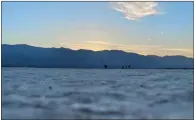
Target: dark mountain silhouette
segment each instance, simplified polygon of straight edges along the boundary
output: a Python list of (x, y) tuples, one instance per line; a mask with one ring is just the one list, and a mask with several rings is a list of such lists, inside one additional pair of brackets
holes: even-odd
[(149, 56), (140, 55), (135, 53), (128, 53), (123, 51), (117, 50), (105, 50), (101, 51), (83, 50), (84, 49), (78, 50), (73, 50), (65, 48), (44, 48), (31, 46), (23, 44), (13, 45), (2, 44), (2, 66), (5, 67), (33, 67), (64, 68), (104, 68), (105, 63), (109, 68), (120, 68), (124, 65), (130, 65), (130, 68), (193, 68), (193, 58), (189, 58), (182, 56), (168, 56), (162, 57), (149, 55)]

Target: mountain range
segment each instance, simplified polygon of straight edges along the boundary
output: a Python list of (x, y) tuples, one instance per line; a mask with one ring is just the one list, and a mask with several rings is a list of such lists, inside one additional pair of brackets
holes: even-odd
[(104, 65), (107, 65), (109, 69), (110, 68), (120, 68), (124, 66), (130, 65), (132, 69), (152, 69), (169, 68), (167, 69), (174, 68), (183, 68), (187, 69), (194, 68), (194, 59), (192, 58), (188, 58), (184, 56), (163, 56), (165, 57), (150, 55), (142, 55), (134, 53), (130, 53), (119, 50), (110, 50), (96, 51), (80, 49), (81, 50), (73, 50), (66, 48), (45, 48), (32, 46), (24, 44), (18, 44), (14, 45), (2, 44), (2, 67), (31, 67), (54, 68), (104, 68)]

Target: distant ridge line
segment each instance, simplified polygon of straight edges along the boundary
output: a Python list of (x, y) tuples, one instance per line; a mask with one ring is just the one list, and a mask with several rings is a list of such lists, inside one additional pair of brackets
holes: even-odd
[(58, 47), (60, 48), (56, 47), (42, 47), (36, 46), (25, 44), (2, 44), (3, 47), (4, 45), (11, 46), (26, 46), (38, 48), (48, 49), (52, 48), (53, 49), (67, 49), (73, 51), (85, 51), (96, 52), (111, 51), (118, 51), (126, 53), (135, 54), (145, 56), (160, 57), (172, 57), (177, 56), (181, 57), (190, 58), (194, 59), (194, 55), (193, 57), (188, 57), (181, 55), (167, 55), (163, 56), (151, 55), (145, 55), (137, 53), (131, 52), (125, 52), (127, 51), (112, 49), (114, 50), (101, 50), (95, 51), (88, 49), (82, 49), (74, 50), (70, 48)]
[[(193, 69), (194, 67), (194, 59), (179, 55), (173, 56), (162, 56), (164, 57), (153, 55), (147, 55), (147, 56), (134, 53), (127, 52), (120, 50), (104, 50), (100, 51), (84, 50), (83, 49), (77, 50), (72, 50), (68, 48), (49, 48), (37, 47), (24, 44), (18, 44), (14, 45), (2, 44), (2, 67), (26, 67), (49, 68), (76, 68), (87, 69), (85, 68), (94, 69), (100, 69), (104, 68), (104, 65), (108, 65), (106, 69), (118, 69), (122, 68), (123, 65), (125, 70), (126, 69)], [(128, 66), (127, 68), (125, 67)]]

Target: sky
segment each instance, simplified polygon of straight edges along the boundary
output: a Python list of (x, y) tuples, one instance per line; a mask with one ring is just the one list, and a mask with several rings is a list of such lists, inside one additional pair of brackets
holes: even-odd
[(173, 55), (181, 55), (189, 57), (193, 57), (193, 2), (2, 2), (2, 44), (25, 44), (43, 47), (61, 47), (75, 49), (88, 49), (96, 51), (103, 50), (120, 50), (137, 53), (145, 55), (156, 55), (160, 56)]

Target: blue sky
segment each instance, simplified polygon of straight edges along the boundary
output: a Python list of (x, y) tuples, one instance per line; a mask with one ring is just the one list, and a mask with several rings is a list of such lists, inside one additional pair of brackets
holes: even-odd
[(3, 44), (26, 44), (45, 47), (65, 47), (73, 49), (89, 49), (93, 50), (116, 49), (148, 55), (157, 55), (161, 56), (168, 55), (176, 55), (193, 56), (193, 2), (142, 2), (138, 3), (128, 2), (121, 3), (117, 2), (112, 3), (110, 2), (2, 2), (2, 40)]

